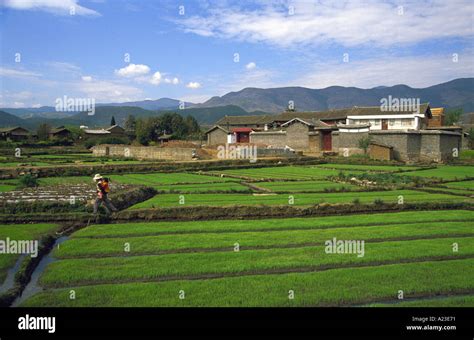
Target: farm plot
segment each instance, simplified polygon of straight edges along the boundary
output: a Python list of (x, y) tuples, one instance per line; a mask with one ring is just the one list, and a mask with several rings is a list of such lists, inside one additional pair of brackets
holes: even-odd
[[(469, 238), (451, 238), (373, 243), (367, 244), (363, 254), (350, 256), (344, 255), (335, 256), (325, 253), (326, 246), (256, 250), (234, 252), (230, 251), (225, 252), (180, 254), (102, 258), (74, 259), (57, 261), (51, 264), (43, 275), (40, 282), (42, 286), (52, 288), (120, 282), (180, 279), (186, 278), (221, 277), (222, 276), (293, 272), (297, 270), (302, 272), (342, 267), (359, 266), (367, 266), (377, 264), (397, 263), (403, 260), (408, 262), (442, 258), (447, 259), (454, 259), (460, 256), (474, 256), (474, 237)], [(462, 252), (453, 253), (452, 246), (456, 241), (462, 249)]]
[(338, 227), (347, 227), (397, 224), (408, 224), (413, 223), (422, 224), (435, 222), (439, 223), (448, 222), (455, 222), (474, 221), (474, 211), (464, 210), (439, 210), (435, 211), (427, 211), (383, 213), (339, 216), (331, 216), (312, 218), (290, 218), (247, 220), (192, 221), (188, 222), (175, 221), (171, 222), (144, 222), (91, 225), (74, 233), (71, 238), (89, 237), (91, 238), (110, 237), (139, 236), (184, 233), (208, 233), (275, 230), (289, 230), (322, 229)]
[[(134, 223), (110, 225), (92, 225), (75, 233), (51, 253), (57, 260), (47, 266), (39, 282), (46, 290), (24, 301), (24, 306), (344, 306), (395, 301), (398, 290), (403, 289), (406, 298), (435, 296), (441, 294), (465, 294), (474, 288), (474, 212), (466, 210), (454, 211), (434, 211), (404, 212), (366, 215), (236, 221)], [(335, 239), (340, 240), (363, 240), (365, 244), (363, 253), (330, 254), (326, 250), (326, 241)], [(71, 288), (76, 291), (76, 300), (70, 300), (67, 295)], [(294, 291), (295, 299), (288, 299), (288, 290)], [(184, 291), (185, 299), (179, 299), (180, 291)], [(458, 251), (453, 251), (453, 243), (458, 244)]]
[(394, 172), (409, 171), (421, 169), (420, 167), (412, 166), (387, 165), (369, 165), (347, 164), (333, 164), (330, 163), (318, 165), (318, 167), (323, 168), (331, 169), (346, 170), (352, 171), (353, 170), (358, 170), (378, 172)]
[[(248, 169), (227, 170), (219, 171), (212, 171), (209, 173), (220, 174), (252, 179), (279, 179), (300, 180), (323, 179), (329, 176), (337, 175), (342, 170), (334, 169), (328, 169), (317, 166), (283, 166), (279, 167), (252, 168)], [(362, 173), (365, 171), (357, 170), (351, 170), (351, 173)]]
[(453, 181), (459, 179), (474, 178), (474, 166), (456, 166), (440, 165), (434, 169), (429, 169), (410, 172), (405, 172), (400, 175), (407, 176), (415, 176), (427, 178), (434, 178), (446, 181)]
[[(448, 237), (449, 235), (474, 236), (474, 231), (472, 227), (473, 221), (466, 221), (462, 222), (440, 222), (397, 224), (391, 224), (379, 226), (338, 227), (334, 228), (301, 230), (279, 230), (261, 231), (198, 233), (162, 235), (112, 237), (102, 238), (73, 238), (62, 244), (60, 249), (54, 249), (54, 256), (60, 258), (107, 256), (119, 256), (208, 251), (231, 251), (237, 242), (240, 249), (250, 249), (322, 245), (325, 241), (336, 237), (340, 239), (361, 239), (374, 242), (384, 240), (400, 240), (421, 238)], [(129, 246), (129, 251), (125, 251), (124, 244)]]
[(443, 186), (450, 188), (456, 189), (460, 189), (474, 191), (474, 180), (470, 180), (472, 181), (466, 181), (452, 182), (444, 183)]
[(134, 205), (130, 209), (171, 207), (186, 206), (219, 206), (242, 205), (290, 205), (292, 201), (294, 206), (307, 206), (324, 203), (351, 203), (356, 200), (360, 203), (372, 203), (376, 200), (381, 200), (387, 203), (398, 203), (399, 196), (403, 196), (404, 203), (427, 202), (455, 202), (470, 201), (468, 197), (455, 196), (447, 194), (439, 194), (408, 190), (396, 190), (392, 191), (354, 192), (330, 193), (304, 193), (291, 195), (279, 194), (255, 194), (251, 195), (247, 194), (191, 194), (186, 195), (164, 194), (159, 194), (148, 200)]
[(470, 190), (459, 189), (453, 188), (447, 188), (435, 186), (431, 187), (427, 187), (426, 189), (434, 190), (437, 192), (441, 192), (449, 194), (457, 195), (472, 196), (474, 197), (474, 191)]
[[(185, 280), (162, 282), (110, 284), (80, 287), (75, 287), (76, 300), (68, 299), (70, 289), (66, 288), (46, 291), (36, 295), (24, 302), (22, 306), (100, 306), (104, 307), (135, 306), (173, 306), (177, 307), (196, 306), (250, 306), (343, 306), (395, 299), (398, 290), (403, 289), (405, 297), (432, 296), (440, 293), (451, 294), (461, 293), (474, 288), (474, 259), (409, 263), (357, 268), (349, 268), (303, 273), (295, 273), (275, 275), (255, 275), (205, 280)], [(294, 291), (294, 299), (289, 299), (289, 290)]]
[[(59, 227), (54, 224), (14, 224), (12, 225), (0, 225), (0, 240), (6, 241), (7, 237), (11, 240), (37, 240), (43, 236), (57, 229)], [(12, 267), (18, 259), (20, 255), (16, 254), (0, 253), (0, 282), (4, 282), (8, 269)]]
[(474, 307), (474, 295), (466, 295), (464, 296), (457, 296), (441, 297), (437, 297), (429, 299), (416, 299), (413, 301), (402, 301), (391, 303), (382, 303), (370, 304), (366, 307)]
[(363, 190), (363, 188), (356, 185), (350, 184), (333, 182), (329, 181), (319, 180), (321, 181), (289, 181), (267, 182), (256, 182), (252, 184), (255, 186), (272, 191), (273, 192), (283, 192), (287, 193), (306, 192), (314, 192), (337, 191), (354, 191)]
[(217, 177), (218, 176), (211, 176), (188, 173), (151, 173), (147, 174), (137, 174), (115, 175), (109, 176), (115, 181), (125, 184), (145, 185), (155, 187), (164, 185), (183, 184), (212, 183), (232, 182), (235, 181), (234, 179)]

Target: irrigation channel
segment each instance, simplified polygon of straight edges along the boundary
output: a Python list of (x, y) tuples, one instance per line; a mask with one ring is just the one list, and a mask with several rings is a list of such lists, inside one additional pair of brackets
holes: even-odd
[[(62, 236), (57, 238), (53, 245), (47, 254), (44, 255), (34, 270), (28, 283), (24, 288), (20, 294), (14, 301), (11, 306), (16, 307), (20, 305), (24, 301), (35, 294), (40, 292), (44, 289), (38, 285), (38, 281), (48, 264), (49, 264), (57, 260), (51, 255), (53, 250), (65, 241), (70, 238), (67, 236)], [(17, 272), (19, 268), (19, 264), (17, 270)]]
[(6, 292), (14, 287), (15, 283), (15, 277), (16, 273), (20, 270), (21, 264), (26, 256), (28, 256), (26, 254), (22, 254), (18, 259), (13, 267), (8, 270), (6, 279), (0, 287), (0, 294), (6, 293)]

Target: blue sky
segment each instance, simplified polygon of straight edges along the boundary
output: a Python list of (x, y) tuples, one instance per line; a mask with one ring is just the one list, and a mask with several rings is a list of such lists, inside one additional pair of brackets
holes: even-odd
[(151, 1), (100, 0), (90, 1), (66, 0), (4, 0), (0, 5), (0, 29), (1, 47), (0, 84), (1, 88), (0, 107), (28, 107), (54, 104), (57, 97), (95, 98), (96, 102), (119, 102), (168, 97), (200, 103), (211, 97), (247, 87), (264, 87), (300, 86), (319, 88), (336, 85), (366, 88), (403, 83), (415, 87), (424, 87), (461, 77), (474, 76), (473, 1), (296, 1)]

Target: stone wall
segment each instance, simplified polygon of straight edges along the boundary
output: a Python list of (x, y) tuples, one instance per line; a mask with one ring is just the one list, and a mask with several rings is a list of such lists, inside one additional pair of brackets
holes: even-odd
[(349, 156), (355, 154), (363, 154), (364, 150), (359, 147), (359, 140), (363, 139), (368, 137), (369, 133), (367, 132), (357, 132), (359, 133), (334, 131), (332, 134), (332, 147), (333, 151), (345, 156)]
[(92, 147), (93, 155), (96, 156), (110, 156), (130, 158), (141, 159), (168, 160), (192, 160), (192, 154), (193, 148), (173, 148), (149, 146), (134, 146), (110, 144), (103, 144)]
[(411, 162), (426, 161), (442, 162), (447, 161), (453, 158), (453, 148), (460, 150), (461, 139), (461, 135), (458, 133), (436, 130), (420, 130), (418, 131), (379, 131), (370, 133), (371, 139), (376, 142), (387, 145), (392, 146), (394, 153), (394, 158), (398, 160)]
[(296, 150), (308, 150), (309, 146), (309, 139), (308, 134), (309, 130), (308, 126), (302, 123), (298, 122), (294, 122), (287, 127), (286, 131), (287, 141), (287, 145), (292, 148)]
[(208, 146), (215, 145), (223, 145), (227, 143), (227, 133), (224, 131), (218, 128), (215, 129), (207, 134), (207, 144)]
[(266, 145), (271, 146), (275, 148), (284, 148), (287, 144), (287, 135), (285, 131), (275, 131), (269, 130), (271, 131), (254, 132), (250, 133), (250, 143), (260, 145)]
[(333, 133), (333, 151), (337, 152), (342, 155), (345, 154), (350, 155), (363, 152), (358, 146), (359, 140), (370, 135), (371, 140), (376, 143), (390, 146), (394, 149), (392, 155), (394, 159), (407, 162), (429, 161), (440, 162), (448, 161), (453, 158), (453, 149), (460, 150), (461, 144), (461, 134), (447, 131), (433, 130), (405, 131), (387, 131), (372, 131), (369, 133), (348, 133), (337, 131)]

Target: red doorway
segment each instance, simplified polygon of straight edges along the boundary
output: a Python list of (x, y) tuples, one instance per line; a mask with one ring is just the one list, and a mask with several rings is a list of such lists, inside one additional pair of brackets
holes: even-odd
[(249, 143), (250, 139), (250, 132), (254, 131), (250, 128), (235, 128), (230, 131), (235, 135), (235, 142), (238, 143)]
[(322, 131), (322, 137), (323, 151), (332, 151), (332, 136), (331, 131)]
[(382, 130), (388, 130), (388, 120), (386, 119), (382, 119), (382, 124), (381, 122), (382, 126)]

